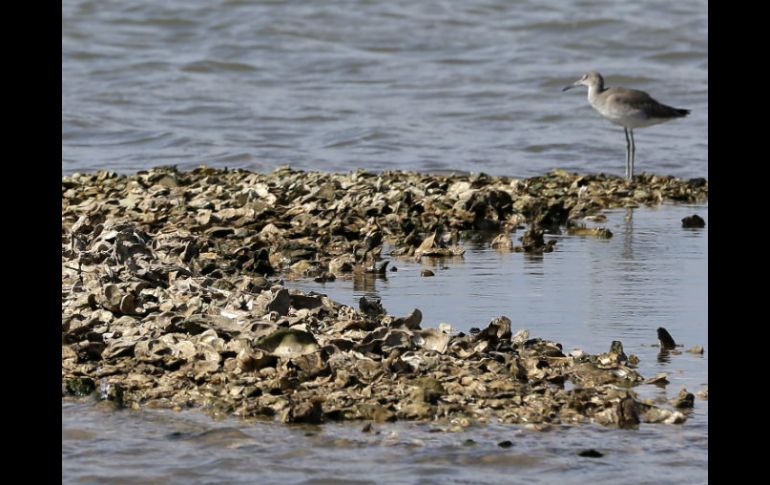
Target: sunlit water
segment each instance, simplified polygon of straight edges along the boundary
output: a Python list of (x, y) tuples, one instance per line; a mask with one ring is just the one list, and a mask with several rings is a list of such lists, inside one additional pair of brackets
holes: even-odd
[[(544, 433), (494, 423), (457, 432), (434, 432), (445, 427), (434, 424), (397, 423), (374, 426), (375, 434), (363, 433), (361, 423), (330, 424), (319, 427), (293, 427), (271, 422), (246, 424), (235, 420), (215, 421), (200, 413), (147, 410), (112, 412), (85, 401), (62, 401), (62, 471), (66, 483), (372, 483), (528, 483), (677, 483), (708, 483), (708, 401), (696, 398), (695, 407), (684, 425), (642, 424), (639, 430), (621, 430), (593, 425), (558, 427)], [(344, 279), (324, 284), (307, 281), (286, 281), (289, 286), (325, 293), (341, 303), (356, 305), (361, 296), (378, 297), (391, 314), (404, 315), (416, 307), (424, 313), (423, 328), (447, 321), (459, 330), (485, 326), (491, 319), (502, 314), (512, 318), (514, 329), (529, 328), (532, 335), (557, 340), (568, 350), (576, 347), (592, 353), (607, 351), (612, 340), (622, 340), (626, 353), (640, 356), (639, 372), (648, 377), (658, 372), (668, 372), (671, 383), (664, 389), (645, 384), (636, 388), (643, 397), (671, 400), (683, 386), (694, 393), (708, 384), (708, 206), (664, 205), (657, 209), (611, 210), (606, 225), (615, 235), (608, 241), (589, 237), (557, 236), (556, 251), (540, 257), (494, 251), (486, 244), (465, 242), (466, 255), (429, 266), (437, 275), (421, 278), (422, 264), (402, 259), (390, 260), (399, 269), (383, 279), (360, 281)], [(706, 348), (704, 356), (687, 353), (659, 356), (655, 329), (664, 325), (685, 349), (699, 344)], [(705, 229), (682, 229), (680, 219), (695, 212), (707, 221)], [(600, 458), (582, 458), (577, 453), (591, 447), (605, 454)], [(510, 449), (497, 446), (504, 439), (514, 442)]]
[(708, 4), (707, 0), (617, 2), (545, 0), (385, 1), (358, 0), (298, 1), (117, 1), (65, 0), (62, 4), (62, 173), (105, 168), (128, 172), (168, 163), (188, 168), (201, 164), (267, 170), (286, 163), (296, 168), (330, 171), (397, 169), (437, 170), (453, 169), (519, 176), (538, 175), (556, 167), (582, 172), (623, 173), (625, 140), (621, 129), (602, 119), (586, 102), (585, 87), (564, 93), (560, 90), (590, 69), (604, 73), (608, 84), (647, 90), (661, 102), (693, 111), (688, 118), (636, 131), (637, 170), (686, 177), (708, 177)]
[[(688, 118), (636, 131), (637, 170), (687, 177), (708, 177), (708, 36), (707, 0), (618, 2), (539, 0), (396, 1), (265, 1), (215, 0), (206, 2), (65, 0), (62, 4), (62, 174), (104, 168), (128, 173), (164, 163), (188, 168), (203, 164), (267, 171), (283, 163), (306, 170), (345, 171), (358, 169), (461, 170), (518, 176), (539, 175), (555, 167), (581, 172), (623, 173), (624, 139), (621, 129), (605, 121), (587, 105), (584, 90), (560, 91), (587, 70), (600, 70), (609, 84), (645, 89), (662, 102), (693, 111)], [(332, 424), (317, 428), (294, 428), (271, 423), (214, 422), (203, 414), (158, 411), (108, 412), (87, 402), (62, 402), (62, 469), (65, 483), (637, 483), (707, 483), (708, 402), (698, 399), (690, 419), (682, 426), (645, 425), (633, 432), (588, 425), (540, 433), (494, 424), (457, 433), (433, 433), (431, 424), (398, 423), (375, 427), (379, 434), (362, 434), (360, 424)], [(486, 243), (465, 241), (466, 256), (429, 265), (437, 276), (420, 278), (422, 264), (396, 258), (386, 280), (286, 281), (287, 285), (324, 293), (353, 306), (362, 295), (379, 297), (390, 314), (404, 315), (417, 306), (424, 314), (423, 327), (448, 322), (461, 331), (484, 326), (497, 315), (510, 316), (515, 327), (592, 353), (608, 350), (611, 340), (621, 340), (627, 352), (639, 355), (641, 373), (670, 372), (668, 389), (640, 386), (641, 395), (671, 399), (683, 385), (693, 392), (708, 384), (707, 285), (707, 230), (681, 230), (679, 219), (696, 211), (708, 221), (707, 207), (665, 206), (656, 210), (610, 211), (611, 240), (556, 235), (556, 252), (537, 257), (493, 251)], [(655, 328), (665, 326), (684, 346), (704, 345), (705, 356), (683, 353), (658, 361)], [(576, 454), (587, 447), (602, 451), (604, 458), (582, 458)], [(511, 439), (511, 449), (496, 445)]]

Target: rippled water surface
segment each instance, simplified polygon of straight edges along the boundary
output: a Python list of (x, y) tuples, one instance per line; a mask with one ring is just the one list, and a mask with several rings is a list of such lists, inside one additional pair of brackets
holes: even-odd
[(708, 177), (708, 33), (706, 0), (613, 2), (549, 0), (381, 1), (360, 0), (288, 1), (213, 0), (204, 2), (63, 0), (62, 7), (62, 173), (105, 168), (126, 172), (163, 164), (189, 168), (201, 164), (267, 170), (286, 163), (296, 168), (332, 171), (393, 168), (426, 170), (453, 169), (528, 177), (558, 167), (581, 172), (623, 173), (625, 141), (621, 129), (605, 121), (587, 105), (584, 88), (563, 93), (560, 89), (591, 69), (602, 71), (609, 84), (645, 89), (661, 102), (693, 110), (687, 118), (637, 131), (637, 170), (688, 177)]
[[(376, 433), (362, 433), (362, 423), (332, 424), (316, 427), (293, 427), (270, 422), (245, 423), (234, 420), (214, 421), (202, 413), (148, 410), (112, 412), (86, 401), (62, 401), (62, 469), (65, 483), (248, 483), (363, 484), (396, 483), (525, 483), (604, 484), (627, 483), (671, 484), (708, 483), (708, 401), (696, 398), (695, 407), (684, 425), (642, 424), (639, 430), (621, 430), (593, 425), (555, 427), (549, 432), (530, 431), (521, 426), (492, 423), (458, 432), (446, 432), (447, 425), (400, 423), (373, 426)], [(532, 335), (557, 340), (568, 350), (577, 347), (592, 353), (607, 351), (612, 340), (622, 340), (626, 353), (640, 356), (639, 370), (646, 378), (658, 372), (668, 372), (671, 383), (664, 389), (645, 384), (636, 388), (642, 397), (671, 400), (683, 386), (694, 393), (708, 384), (708, 206), (665, 205), (655, 209), (609, 210), (606, 225), (615, 235), (610, 239), (551, 235), (558, 240), (555, 252), (539, 257), (494, 251), (486, 243), (465, 241), (465, 256), (426, 266), (407, 260), (390, 260), (399, 269), (383, 279), (362, 280), (342, 279), (327, 284), (291, 280), (287, 285), (324, 293), (341, 302), (354, 305), (361, 296), (379, 297), (388, 312), (401, 316), (417, 306), (424, 313), (423, 328), (447, 322), (462, 330), (485, 325), (498, 314), (512, 318), (514, 329), (529, 328)], [(658, 355), (656, 327), (664, 325), (684, 348), (703, 345), (706, 354)], [(682, 229), (680, 219), (695, 212), (707, 221), (705, 229)], [(600, 458), (583, 458), (577, 453), (591, 447), (605, 454)], [(427, 266), (437, 274), (432, 278), (421, 277), (419, 271)], [(506, 439), (514, 444), (508, 449), (497, 445)]]
[[(688, 177), (708, 177), (708, 33), (706, 0), (621, 2), (537, 0), (402, 1), (332, 0), (240, 1), (63, 0), (62, 5), (62, 174), (100, 169), (130, 172), (163, 164), (227, 166), (263, 171), (285, 164), (306, 170), (345, 171), (359, 169), (461, 170), (518, 176), (538, 175), (558, 166), (572, 171), (624, 173), (623, 131), (603, 119), (587, 105), (584, 88), (560, 92), (587, 70), (600, 70), (609, 84), (645, 89), (661, 102), (693, 111), (688, 118), (636, 131), (637, 170)], [(697, 398), (694, 410), (684, 425), (643, 425), (636, 432), (593, 426), (559, 427), (544, 433), (493, 423), (459, 432), (436, 432), (438, 425), (399, 423), (375, 426), (375, 433), (361, 433), (361, 423), (303, 427), (212, 420), (202, 413), (148, 410), (111, 412), (87, 400), (62, 402), (62, 470), (65, 483), (155, 484), (178, 483), (421, 483), (607, 483), (707, 483), (709, 402)], [(679, 219), (696, 212), (708, 221), (708, 207), (667, 205), (660, 208), (610, 211), (607, 226), (615, 235), (610, 240), (556, 235), (557, 251), (540, 257), (495, 252), (483, 239), (464, 241), (466, 256), (433, 264), (394, 259), (386, 279), (285, 282), (291, 286), (324, 293), (353, 306), (362, 295), (378, 297), (391, 314), (404, 315), (416, 307), (424, 313), (424, 328), (444, 321), (465, 332), (506, 314), (517, 328), (593, 353), (608, 350), (611, 340), (621, 340), (627, 352), (639, 355), (642, 375), (669, 372), (669, 387), (639, 386), (641, 396), (671, 400), (683, 385), (694, 392), (708, 385), (707, 229), (683, 230)], [(657, 355), (655, 328), (665, 326), (684, 346), (704, 345), (706, 354)], [(590, 447), (605, 453), (603, 458), (582, 458), (576, 453)], [(426, 265), (437, 274), (431, 278), (419, 277)], [(496, 446), (505, 439), (514, 442), (510, 449)]]

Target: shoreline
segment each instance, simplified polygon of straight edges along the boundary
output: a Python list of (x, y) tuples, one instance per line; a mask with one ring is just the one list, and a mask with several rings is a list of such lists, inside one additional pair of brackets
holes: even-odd
[[(559, 343), (529, 337), (528, 331), (512, 329), (508, 317), (495, 317), (484, 330), (466, 335), (447, 328), (422, 328), (419, 309), (406, 316), (389, 316), (375, 300), (353, 309), (317, 295), (288, 290), (275, 281), (282, 276), (324, 279), (388, 270), (380, 257), (386, 241), (403, 257), (440, 257), (462, 254), (463, 231), (479, 230), (497, 233), (503, 250), (548, 253), (544, 233), (583, 229), (587, 218), (606, 208), (657, 204), (669, 200), (692, 203), (708, 200), (708, 181), (641, 175), (631, 185), (617, 177), (576, 175), (559, 171), (529, 179), (468, 175), (438, 176), (404, 172), (327, 174), (279, 169), (269, 174), (201, 168), (186, 173), (162, 168), (121, 176), (105, 172), (63, 178), (62, 218), (62, 374), (63, 394), (96, 394), (121, 406), (198, 407), (242, 417), (273, 416), (286, 423), (365, 419), (375, 421), (452, 419), (478, 423), (489, 419), (538, 425), (589, 422), (635, 428), (639, 422), (684, 422), (685, 412), (638, 399), (632, 387), (644, 381), (620, 346), (600, 355), (564, 354)], [(529, 238), (516, 247), (510, 234), (527, 225)], [(611, 238), (597, 229), (592, 235)]]

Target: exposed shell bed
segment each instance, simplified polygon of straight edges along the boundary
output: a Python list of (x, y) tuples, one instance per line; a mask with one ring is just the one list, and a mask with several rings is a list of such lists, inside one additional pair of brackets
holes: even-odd
[[(546, 427), (554, 423), (594, 422), (632, 428), (643, 422), (682, 423), (687, 413), (639, 399), (632, 387), (645, 381), (618, 341), (604, 354), (563, 353), (559, 343), (529, 337), (527, 330), (513, 332), (508, 317), (494, 317), (485, 329), (466, 335), (443, 324), (438, 328), (422, 328), (419, 309), (406, 316), (389, 316), (379, 302), (363, 300), (357, 310), (316, 294), (306, 294), (280, 286), (279, 277), (309, 277), (322, 281), (364, 272), (381, 273), (388, 267), (380, 258), (386, 241), (392, 254), (418, 258), (461, 255), (463, 230), (494, 231), (497, 250), (548, 252), (553, 246), (542, 233), (561, 229), (611, 238), (607, 229), (586, 230), (579, 222), (605, 208), (656, 204), (668, 200), (692, 203), (707, 200), (708, 182), (644, 175), (631, 182), (605, 175), (582, 176), (559, 171), (528, 179), (472, 175), (431, 175), (402, 172), (330, 174), (279, 169), (269, 174), (201, 168), (186, 173), (163, 167), (124, 177), (108, 172), (62, 177), (62, 395), (95, 395), (119, 406), (200, 407), (215, 414), (275, 418), (285, 422), (318, 423), (333, 420), (440, 420), (461, 425), (490, 420)], [(530, 227), (515, 247), (510, 234), (525, 223)], [(681, 410), (691, 403), (691, 393), (677, 402)]]

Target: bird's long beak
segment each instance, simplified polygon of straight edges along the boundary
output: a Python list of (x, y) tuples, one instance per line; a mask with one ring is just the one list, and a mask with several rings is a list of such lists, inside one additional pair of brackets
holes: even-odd
[(575, 87), (579, 85), (579, 82), (576, 82), (572, 84), (567, 86), (562, 89), (563, 92)]

